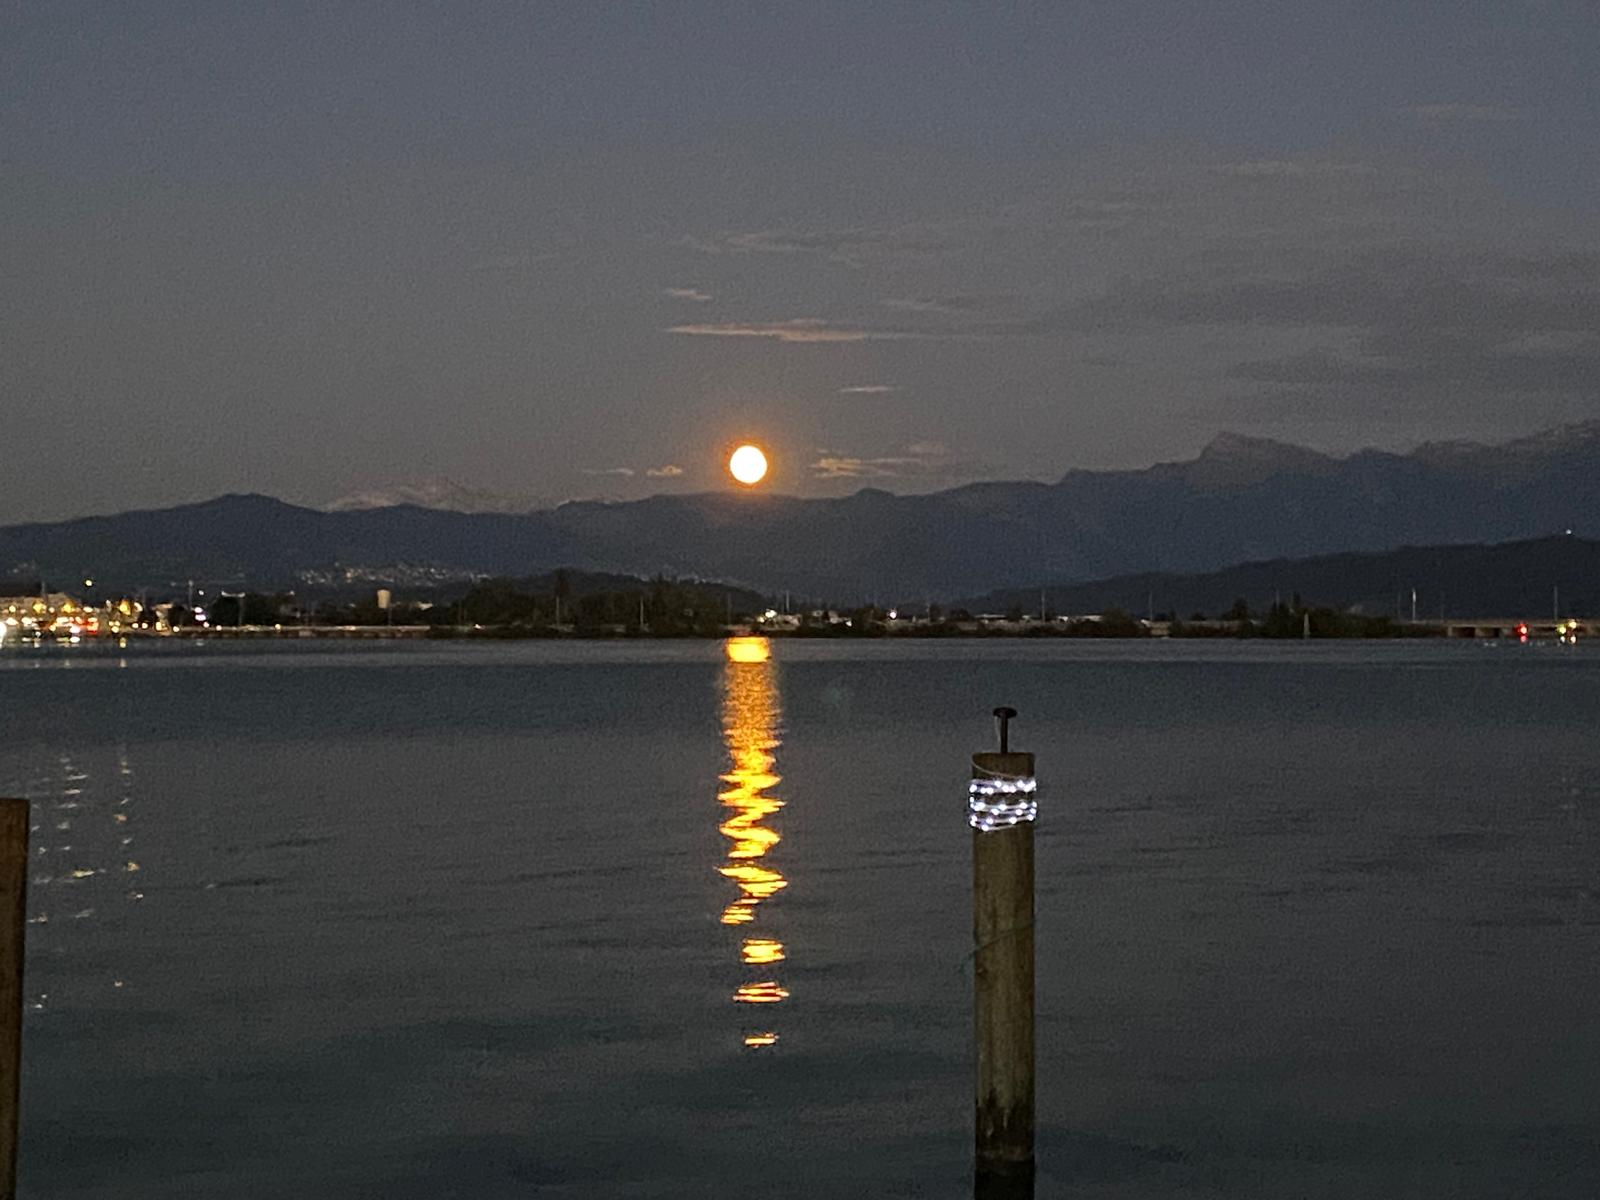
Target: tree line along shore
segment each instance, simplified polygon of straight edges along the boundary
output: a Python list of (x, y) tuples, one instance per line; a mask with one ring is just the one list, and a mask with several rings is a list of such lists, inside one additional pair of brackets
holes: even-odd
[[(872, 604), (842, 607), (790, 602), (719, 584), (659, 579), (618, 587), (583, 587), (557, 573), (551, 586), (535, 589), (515, 580), (484, 580), (453, 599), (407, 600), (379, 595), (348, 602), (327, 600), (300, 610), (290, 596), (247, 594), (215, 603), (207, 615), (207, 628), (217, 631), (293, 627), (401, 627), (418, 635), (441, 638), (726, 637), (730, 632), (804, 638), (946, 637), (1185, 638), (1391, 638), (1440, 636), (1443, 626), (1343, 611), (1308, 603), (1295, 596), (1256, 612), (1241, 598), (1222, 614), (1156, 612), (1141, 618), (1116, 607), (1092, 614), (1064, 614), (1051, 611), (984, 613), (933, 604), (910, 609)], [(199, 632), (188, 613), (171, 614), (173, 632)]]

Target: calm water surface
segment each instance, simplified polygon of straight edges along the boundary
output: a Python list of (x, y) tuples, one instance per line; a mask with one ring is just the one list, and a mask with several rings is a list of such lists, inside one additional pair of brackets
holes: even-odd
[(183, 647), (0, 651), (0, 790), (35, 801), (21, 1181), (24, 1196), (72, 1198), (949, 1197), (969, 1194), (969, 844), (962, 814), (968, 753), (992, 745), (990, 707), (1015, 704), (1014, 742), (1039, 754), (1040, 1196), (1089, 1197), (1594, 1197), (1600, 1190), (1600, 649), (1423, 644), (785, 643), (770, 648), (716, 644)]

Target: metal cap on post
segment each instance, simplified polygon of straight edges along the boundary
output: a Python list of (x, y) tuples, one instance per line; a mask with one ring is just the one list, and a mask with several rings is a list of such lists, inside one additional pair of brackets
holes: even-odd
[(1035, 1106), (1034, 987), (1034, 861), (1033, 826), (1037, 813), (1034, 755), (1009, 750), (1009, 722), (1018, 715), (1013, 707), (993, 709), (998, 722), (1000, 751), (973, 754), (967, 820), (973, 831), (973, 888), (975, 1079), (975, 1195), (990, 1198), (1031, 1196), (1033, 1191)]
[(994, 708), (993, 713), (998, 723), (999, 753), (1004, 754), (1009, 753), (1009, 721), (1018, 715), (1017, 710), (1008, 706)]

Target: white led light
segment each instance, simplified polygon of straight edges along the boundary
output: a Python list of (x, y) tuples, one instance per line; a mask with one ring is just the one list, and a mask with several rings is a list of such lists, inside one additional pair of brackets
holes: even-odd
[(969, 825), (980, 831), (993, 831), (1036, 820), (1037, 814), (1037, 779), (1031, 777), (1000, 777), (973, 779), (969, 785), (968, 808)]

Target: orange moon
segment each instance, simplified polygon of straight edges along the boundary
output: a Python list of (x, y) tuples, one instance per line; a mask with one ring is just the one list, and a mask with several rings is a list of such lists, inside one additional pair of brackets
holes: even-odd
[(728, 469), (731, 476), (742, 485), (753, 486), (758, 483), (766, 476), (768, 469), (767, 458), (760, 448), (752, 444), (743, 444), (733, 451), (728, 461)]

